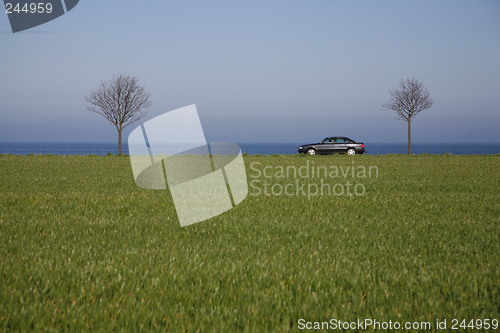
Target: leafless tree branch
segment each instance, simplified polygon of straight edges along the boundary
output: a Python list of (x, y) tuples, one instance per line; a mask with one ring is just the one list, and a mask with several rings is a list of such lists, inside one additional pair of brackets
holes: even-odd
[(391, 110), (396, 111), (397, 119), (405, 121), (408, 123), (408, 154), (411, 154), (411, 120), (420, 112), (431, 107), (433, 103), (428, 90), (416, 77), (410, 79), (402, 80), (401, 81), (398, 89), (389, 90), (390, 100), (382, 105), (382, 110)]
[(138, 84), (139, 79), (134, 76), (119, 74), (114, 74), (111, 81), (101, 81), (97, 88), (90, 91), (89, 95), (85, 95), (84, 98), (88, 104), (87, 109), (102, 116), (116, 127), (119, 135), (119, 154), (121, 154), (121, 134), (123, 129), (144, 117), (148, 113), (145, 109), (150, 107), (152, 103), (150, 100), (151, 94)]

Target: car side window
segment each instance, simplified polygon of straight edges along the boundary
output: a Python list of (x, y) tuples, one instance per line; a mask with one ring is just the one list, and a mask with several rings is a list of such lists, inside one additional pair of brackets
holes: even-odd
[(342, 138), (337, 138), (336, 141), (336, 143), (345, 143), (344, 139)]
[(350, 139), (345, 139), (346, 143), (354, 143), (354, 141)]

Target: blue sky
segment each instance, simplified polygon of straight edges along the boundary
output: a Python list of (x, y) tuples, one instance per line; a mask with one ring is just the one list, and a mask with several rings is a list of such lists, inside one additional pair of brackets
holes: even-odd
[[(412, 123), (412, 142), (500, 142), (500, 1), (335, 1), (331, 0), (219, 1), (104, 1), (82, 0), (72, 11), (53, 21), (20, 33), (12, 34), (6, 13), (0, 13), (0, 141), (116, 141), (116, 130), (100, 116), (87, 111), (83, 97), (102, 80), (110, 79), (115, 72), (136, 75), (152, 94), (153, 105), (146, 120), (171, 110), (196, 103), (207, 140), (238, 142), (312, 142), (328, 136), (344, 135), (363, 142), (406, 142), (406, 123), (397, 120), (392, 112), (379, 110), (389, 97), (388, 90), (397, 87), (401, 79), (416, 76), (427, 86), (434, 101), (432, 108), (421, 112)], [(125, 139), (135, 125), (125, 131)]]

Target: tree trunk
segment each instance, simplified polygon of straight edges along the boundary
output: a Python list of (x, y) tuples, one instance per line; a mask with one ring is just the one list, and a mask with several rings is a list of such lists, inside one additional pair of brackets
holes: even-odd
[(118, 130), (118, 154), (121, 155), (122, 149), (122, 132), (119, 128)]
[(411, 120), (408, 120), (408, 155), (411, 155)]

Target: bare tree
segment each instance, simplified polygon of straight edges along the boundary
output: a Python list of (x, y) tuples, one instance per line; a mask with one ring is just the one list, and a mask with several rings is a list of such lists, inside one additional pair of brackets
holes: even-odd
[(399, 89), (389, 90), (390, 98), (388, 102), (382, 105), (383, 110), (391, 110), (395, 111), (397, 115), (397, 119), (406, 121), (408, 124), (408, 154), (411, 155), (411, 120), (420, 112), (431, 107), (433, 103), (428, 90), (416, 77), (409, 79), (401, 80)]
[(151, 94), (138, 84), (139, 79), (134, 76), (119, 74), (115, 74), (110, 81), (102, 81), (96, 90), (91, 90), (89, 95), (84, 95), (85, 101), (91, 105), (86, 106), (89, 111), (94, 112), (102, 116), (115, 126), (118, 132), (118, 153), (121, 154), (122, 150), (122, 132), (124, 128), (144, 117), (148, 113), (144, 108), (149, 108), (153, 104), (150, 100)]

